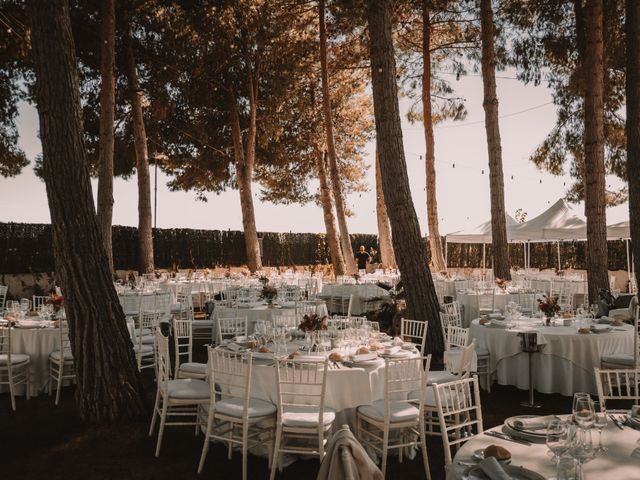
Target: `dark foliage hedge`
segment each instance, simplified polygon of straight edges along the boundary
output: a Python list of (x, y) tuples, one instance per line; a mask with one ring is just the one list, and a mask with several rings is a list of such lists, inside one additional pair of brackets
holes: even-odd
[[(243, 232), (237, 231), (181, 229), (154, 229), (154, 260), (157, 268), (204, 268), (220, 266), (240, 266), (246, 263)], [(51, 252), (51, 230), (49, 224), (0, 223), (0, 274), (51, 272), (55, 270), (54, 261)], [(267, 232), (260, 234), (264, 266), (283, 266), (325, 264), (329, 263), (329, 255), (324, 234), (302, 233), (275, 233)], [(138, 264), (137, 229), (132, 227), (114, 226), (113, 231), (114, 268), (124, 270), (135, 269)], [(449, 244), (448, 249), (448, 263), (450, 267), (480, 267), (482, 259), (482, 246), (470, 244)], [(555, 267), (557, 261), (555, 244), (531, 244), (531, 267), (546, 268)], [(563, 268), (584, 268), (584, 242), (568, 242), (561, 245)], [(620, 241), (609, 242), (609, 266), (611, 270), (626, 270), (625, 243)], [(377, 248), (377, 236), (370, 234), (353, 234), (351, 238), (354, 250), (361, 245)], [(510, 245), (511, 265), (523, 265), (523, 245)], [(491, 247), (487, 245), (487, 266), (491, 266)]]

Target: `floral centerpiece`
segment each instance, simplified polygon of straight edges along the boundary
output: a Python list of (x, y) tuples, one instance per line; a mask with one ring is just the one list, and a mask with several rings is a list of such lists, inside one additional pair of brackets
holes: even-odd
[(321, 317), (316, 314), (306, 314), (303, 316), (303, 320), (300, 324), (298, 328), (305, 332), (314, 332), (328, 329), (328, 324), (326, 316)]
[(264, 275), (263, 275), (259, 277), (259, 282), (264, 286), (268, 284), (269, 282), (269, 278)]
[(274, 287), (267, 284), (265, 284), (262, 289), (261, 292), (261, 298), (265, 299), (270, 305), (272, 304), (277, 295), (277, 289)]
[(54, 312), (58, 313), (63, 308), (64, 304), (64, 297), (61, 295), (57, 295), (56, 293), (52, 292), (49, 297), (49, 298), (46, 303), (49, 305), (52, 305)]
[(557, 297), (548, 297), (544, 295), (537, 300), (539, 309), (543, 312), (546, 317), (546, 322), (548, 326), (550, 324), (550, 320), (555, 314), (561, 310)]
[(495, 280), (496, 285), (503, 291), (506, 291), (508, 284), (507, 280), (502, 278), (497, 277)]

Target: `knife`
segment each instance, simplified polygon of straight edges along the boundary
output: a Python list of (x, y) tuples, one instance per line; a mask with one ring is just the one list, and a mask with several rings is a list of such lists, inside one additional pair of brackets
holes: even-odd
[(487, 435), (491, 436), (505, 440), (514, 442), (529, 446), (532, 446), (531, 442), (514, 437), (503, 433), (500, 433), (492, 431), (486, 431), (488, 432), (483, 432)]
[(617, 419), (611, 414), (609, 414), (610, 419), (613, 421), (613, 422), (619, 429), (624, 430), (624, 428), (620, 421)]

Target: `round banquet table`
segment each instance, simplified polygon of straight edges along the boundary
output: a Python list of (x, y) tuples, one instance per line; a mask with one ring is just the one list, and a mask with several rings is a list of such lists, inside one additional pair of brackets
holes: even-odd
[(529, 389), (528, 367), (529, 355), (521, 352), (521, 337), (517, 334), (522, 331), (538, 331), (538, 343), (545, 345), (541, 352), (534, 354), (531, 358), (534, 363), (533, 380), (534, 389), (542, 393), (559, 393), (568, 397), (579, 391), (597, 394), (594, 372), (594, 368), (599, 367), (601, 356), (616, 353), (633, 353), (633, 330), (632, 326), (614, 327), (609, 333), (600, 333), (578, 334), (575, 326), (540, 326), (540, 319), (528, 319), (519, 319), (513, 328), (499, 328), (480, 325), (478, 318), (472, 321), (470, 329), (470, 340), (475, 338), (477, 346), (487, 348), (490, 354), (489, 365), (490, 372), (497, 374), (498, 383), (502, 385), (514, 385), (521, 389)]
[[(459, 291), (456, 297), (458, 302), (463, 308), (463, 314), (462, 323), (465, 328), (469, 328), (472, 319), (478, 318), (479, 314), (477, 306), (477, 294), (472, 291)], [(509, 302), (517, 302), (519, 298), (518, 294), (512, 294), (508, 293), (496, 292), (494, 306), (494, 310), (504, 311)]]
[[(627, 427), (621, 430), (610, 422), (603, 432), (603, 444), (609, 449), (605, 452), (601, 452), (592, 460), (584, 464), (583, 471), (587, 479), (603, 478), (621, 480), (637, 480), (640, 476), (640, 445), (636, 444), (640, 432)], [(555, 466), (548, 454), (548, 447), (543, 443), (534, 443), (529, 446), (481, 434), (472, 438), (461, 447), (456, 454), (452, 464), (447, 469), (447, 480), (462, 480), (465, 470), (469, 467), (459, 465), (458, 462), (470, 462), (474, 451), (485, 448), (492, 444), (501, 446), (509, 450), (512, 456), (512, 465), (521, 466), (540, 474), (545, 478), (555, 478)], [(490, 429), (494, 431), (502, 431), (502, 426)], [(594, 442), (597, 441), (597, 432), (593, 433)]]
[[(247, 307), (240, 306), (236, 308), (226, 307), (218, 307), (218, 315), (221, 317), (238, 317), (246, 316), (248, 324), (247, 329), (249, 335), (253, 333), (256, 321), (264, 321), (273, 322), (274, 317), (282, 315), (285, 316), (292, 316), (296, 314), (295, 307), (295, 302), (289, 302), (282, 305), (277, 305), (272, 308), (261, 302), (256, 302), (255, 304), (251, 304)], [(320, 317), (328, 316), (326, 304), (323, 302), (316, 305), (316, 314)]]
[[(381, 357), (374, 365), (347, 367), (341, 364), (336, 369), (330, 361), (327, 372), (325, 405), (336, 411), (336, 419), (334, 425), (348, 424), (355, 427), (355, 408), (362, 405), (367, 405), (384, 398), (384, 376), (385, 362)], [(251, 382), (251, 397), (268, 401), (274, 404), (278, 404), (276, 369), (272, 361), (258, 359), (254, 359)], [(288, 344), (288, 351), (296, 351), (303, 343), (293, 342)], [(407, 358), (414, 358), (420, 355), (417, 351), (413, 351)], [(331, 351), (341, 351), (343, 354), (347, 353), (339, 349), (335, 349)], [(328, 355), (329, 353), (317, 355)]]
[[(54, 351), (59, 349), (59, 329), (52, 327), (45, 328), (13, 328), (11, 331), (11, 352), (17, 354), (26, 354), (30, 356), (30, 364), (29, 368), (30, 376), (30, 396), (36, 396), (45, 392), (47, 388), (49, 377), (49, 355)], [(25, 395), (25, 390), (24, 385), (19, 385), (15, 391), (16, 395)], [(8, 392), (8, 385), (4, 385), (0, 387), (0, 392)]]

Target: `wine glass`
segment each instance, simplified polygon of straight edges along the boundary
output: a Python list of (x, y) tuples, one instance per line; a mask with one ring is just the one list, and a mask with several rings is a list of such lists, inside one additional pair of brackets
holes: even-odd
[(577, 480), (584, 480), (583, 464), (595, 458), (595, 449), (594, 449), (590, 432), (580, 428), (572, 427), (570, 431), (570, 438), (571, 436), (570, 446), (568, 450), (569, 455), (577, 460), (578, 464), (578, 473)]
[(576, 409), (577, 401), (582, 398), (586, 398), (590, 399), (591, 398), (589, 393), (583, 392), (575, 392), (573, 397), (572, 410), (574, 417), (577, 411)]
[(25, 318), (30, 309), (30, 303), (29, 299), (25, 298), (22, 298), (19, 305), (20, 313), (21, 318)]
[(546, 445), (553, 454), (553, 461), (555, 462), (557, 470), (559, 459), (569, 449), (570, 443), (569, 427), (568, 424), (560, 420), (553, 420), (547, 425)]
[(598, 431), (599, 435), (598, 440), (598, 446), (595, 452), (604, 452), (608, 449), (602, 445), (602, 437), (603, 429), (608, 425), (608, 419), (606, 411), (605, 406), (599, 402), (593, 402), (595, 411), (594, 422), (594, 426)]
[(590, 397), (578, 397), (574, 403), (574, 420), (581, 429), (585, 430), (590, 428), (594, 425), (595, 419), (595, 412), (594, 403)]

